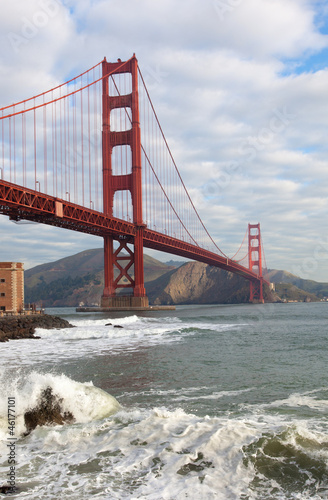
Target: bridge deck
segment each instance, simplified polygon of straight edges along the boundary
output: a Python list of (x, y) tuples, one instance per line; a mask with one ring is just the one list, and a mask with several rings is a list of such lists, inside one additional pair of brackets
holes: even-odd
[[(39, 192), (16, 185), (0, 179), (0, 213), (9, 217), (14, 220), (28, 220), (103, 237), (108, 235), (118, 240), (123, 237), (132, 242), (136, 232), (136, 226), (132, 223), (112, 217), (107, 216), (102, 213)], [(145, 247), (199, 261), (237, 274), (251, 281), (258, 281), (258, 275), (234, 261), (192, 244), (149, 229), (145, 225), (143, 241)], [(263, 281), (269, 284), (265, 279)]]

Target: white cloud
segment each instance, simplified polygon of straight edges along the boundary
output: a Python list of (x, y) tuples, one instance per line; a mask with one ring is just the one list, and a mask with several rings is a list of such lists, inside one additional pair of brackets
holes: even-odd
[[(292, 73), (307, 57), (327, 47), (327, 36), (320, 33), (318, 27), (323, 21), (324, 5), (305, 0), (242, 0), (220, 15), (216, 0), (164, 0), (122, 0), (118, 3), (111, 0), (33, 0), (29, 2), (17, 0), (3, 6), (0, 27), (2, 35), (0, 53), (0, 92), (3, 105), (47, 89), (92, 66), (106, 56), (108, 60), (125, 59), (136, 53), (162, 126), (183, 178), (206, 225), (226, 253), (233, 254), (241, 242), (248, 222), (261, 222), (268, 266), (290, 270), (297, 265), (304, 272), (304, 276), (328, 281), (327, 259), (318, 262), (314, 256), (314, 242), (318, 242), (324, 230), (327, 213), (326, 188), (328, 179), (326, 133), (328, 126), (328, 102), (327, 97), (328, 72), (324, 61), (320, 70), (308, 68), (307, 72)], [(35, 264), (68, 255), (80, 250), (98, 246), (98, 239), (47, 227), (47, 243), (44, 239), (44, 228), (15, 226), (0, 216), (0, 231), (7, 236), (3, 239), (2, 254), (18, 252), (19, 260)], [(306, 259), (313, 259), (317, 266), (310, 268), (303, 265)], [(10, 32), (24, 39), (10, 37)]]
[[(265, 58), (272, 56), (286, 57), (290, 58), (303, 55), (305, 51), (319, 50), (328, 45), (326, 39), (316, 29), (314, 25), (315, 9), (309, 6), (309, 2), (296, 0), (285, 1), (281, 0), (245, 0), (240, 2), (238, 6), (225, 15), (220, 27), (220, 41), (225, 43), (227, 39), (230, 46), (249, 57), (249, 55)], [(213, 1), (214, 6), (221, 3)]]
[(23, 262), (26, 270), (39, 264), (54, 261), (64, 257), (72, 255), (84, 249), (95, 248), (101, 247), (103, 243), (101, 238), (60, 228), (56, 228), (42, 224), (36, 224), (25, 221), (17, 223), (9, 220), (9, 218), (1, 215), (0, 218), (1, 243), (0, 252), (0, 261), (12, 261)]

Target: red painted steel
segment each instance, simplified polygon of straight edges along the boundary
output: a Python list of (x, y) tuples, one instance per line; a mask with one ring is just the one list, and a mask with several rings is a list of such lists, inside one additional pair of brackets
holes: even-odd
[[(109, 237), (109, 241), (124, 239), (125, 243), (133, 243), (137, 234), (137, 227), (131, 222), (127, 222), (81, 206), (31, 190), (9, 183), (0, 179), (0, 213), (8, 216), (14, 220), (28, 220), (99, 236), (104, 238)], [(221, 268), (239, 275), (253, 282), (259, 282), (258, 273), (251, 271), (232, 260), (199, 247), (158, 232), (145, 228), (143, 232), (143, 247), (150, 248), (206, 263)], [(262, 282), (270, 283), (262, 277)], [(114, 269), (112, 260), (110, 269)]]
[(260, 223), (256, 224), (248, 224), (248, 247), (249, 269), (251, 271), (256, 270), (258, 278), (255, 282), (251, 281), (250, 284), (250, 301), (252, 302), (257, 301), (262, 303), (264, 302), (263, 295), (263, 287), (262, 264), (261, 237), (260, 228)]
[[(142, 213), (142, 185), (140, 128), (138, 86), (138, 65), (137, 60), (135, 56), (126, 62), (108, 63), (106, 59), (102, 62), (103, 82), (103, 192), (104, 214), (112, 217), (114, 195), (116, 191), (130, 191), (133, 205), (133, 223), (135, 227), (135, 234), (133, 238), (134, 251), (133, 256), (134, 279), (127, 273), (132, 265), (125, 269), (125, 275), (133, 289), (133, 297), (145, 297), (143, 258), (143, 231), (144, 227)], [(119, 264), (120, 253), (113, 250), (113, 244), (106, 235), (104, 244), (105, 271), (105, 285), (103, 297), (114, 297), (120, 281), (114, 279), (113, 267), (116, 266), (120, 271), (120, 278), (122, 270)], [(132, 154), (132, 166), (130, 174), (120, 175), (113, 175), (112, 160), (113, 147), (125, 145), (130, 146)], [(132, 93), (127, 95), (109, 96), (109, 75), (118, 75), (123, 73), (130, 73), (132, 78)], [(111, 131), (110, 120), (110, 114), (113, 109), (130, 107), (132, 119), (131, 130)], [(132, 255), (130, 249), (125, 245), (125, 250)]]
[[(233, 258), (229, 259), (213, 241), (202, 221), (186, 189), (168, 146), (146, 88), (138, 87), (138, 72), (144, 85), (142, 76), (138, 69), (137, 59), (134, 55), (129, 61), (113, 63), (102, 62), (102, 76), (93, 74), (91, 83), (89, 77), (99, 65), (69, 82), (52, 90), (38, 96), (2, 109), (1, 123), (0, 212), (14, 220), (24, 219), (99, 236), (104, 239), (104, 259), (105, 283), (103, 298), (112, 306), (115, 302), (117, 288), (133, 288), (132, 304), (145, 306), (148, 301), (145, 293), (143, 263), (143, 247), (162, 251), (216, 266), (244, 277), (250, 281), (250, 300), (263, 302), (263, 283), (270, 283), (262, 276), (262, 254), (260, 224), (248, 225), (248, 270)], [(100, 130), (99, 100), (102, 86), (102, 155), (103, 213), (93, 209), (100, 199), (98, 187), (98, 147), (97, 137), (92, 141), (92, 128)], [(114, 147), (131, 149), (131, 167), (119, 170), (112, 159)], [(128, 115), (129, 129), (111, 130), (111, 113), (115, 110)], [(118, 192), (124, 194), (127, 206), (131, 193), (132, 213), (123, 216), (123, 207), (118, 216), (114, 205), (114, 195)], [(117, 88), (114, 77), (131, 76), (131, 92), (125, 95)], [(139, 112), (139, 91), (142, 104), (140, 108), (147, 133), (141, 146), (141, 136)], [(155, 119), (150, 118), (142, 98), (144, 89)], [(109, 83), (114, 85), (118, 95), (110, 95)], [(81, 111), (77, 114), (77, 96), (80, 91)], [(152, 229), (143, 222), (143, 195), (147, 222)], [(142, 194), (142, 169), (145, 174), (145, 192)], [(206, 250), (206, 239), (213, 244), (213, 251)], [(31, 176), (27, 167), (32, 164), (35, 173)], [(16, 177), (18, 165), (22, 173), (17, 182)], [(52, 195), (47, 193), (47, 181), (52, 189)], [(158, 228), (157, 211), (163, 227)], [(37, 122), (35, 112), (38, 108), (41, 113)], [(205, 240), (200, 239), (200, 230), (205, 232)], [(114, 251), (114, 240), (119, 241), (119, 247)], [(20, 139), (16, 138), (17, 130), (21, 130)], [(26, 139), (26, 131), (30, 131), (30, 140)], [(97, 82), (100, 94), (93, 86)], [(90, 140), (84, 142), (84, 132)], [(162, 146), (156, 149), (160, 137)], [(89, 171), (89, 185), (85, 182)], [(90, 200), (90, 208), (83, 205)], [(36, 140), (42, 137), (40, 147)], [(172, 166), (172, 172), (167, 168), (168, 163)], [(198, 224), (193, 225), (193, 216)], [(115, 267), (119, 276), (114, 276)], [(25, 187), (28, 180), (32, 185)], [(96, 172), (91, 177), (91, 169)], [(50, 124), (51, 132), (47, 135)]]
[(13, 220), (31, 220), (37, 222), (104, 237), (109, 236), (116, 238), (121, 234), (132, 238), (135, 234), (135, 228), (133, 224), (113, 217), (106, 217), (104, 214), (48, 195), (0, 180), (0, 213), (8, 216)]

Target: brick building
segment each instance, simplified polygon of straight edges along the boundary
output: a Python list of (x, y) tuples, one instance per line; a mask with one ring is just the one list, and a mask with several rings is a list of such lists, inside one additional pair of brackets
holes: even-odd
[(8, 262), (0, 262), (0, 312), (15, 313), (21, 312), (24, 308), (24, 268), (22, 263)]

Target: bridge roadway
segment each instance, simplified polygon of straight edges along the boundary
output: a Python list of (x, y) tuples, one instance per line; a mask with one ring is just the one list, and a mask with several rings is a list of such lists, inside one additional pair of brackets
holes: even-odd
[[(107, 216), (102, 213), (43, 193), (16, 185), (0, 179), (0, 214), (6, 215), (12, 220), (28, 220), (103, 237), (107, 235), (119, 240), (123, 238), (132, 243), (136, 232), (136, 227), (133, 223)], [(258, 275), (234, 261), (192, 244), (149, 229), (144, 225), (143, 238), (143, 243), (145, 247), (173, 254), (221, 268), (234, 273), (254, 282), (259, 280)], [(269, 284), (264, 278), (263, 281)]]

